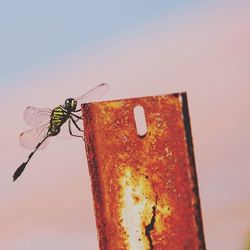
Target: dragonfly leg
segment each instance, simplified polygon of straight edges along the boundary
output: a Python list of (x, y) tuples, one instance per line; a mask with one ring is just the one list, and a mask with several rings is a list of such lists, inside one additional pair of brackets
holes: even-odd
[(73, 134), (71, 127), (71, 119), (69, 119), (68, 124), (69, 132), (71, 136), (76, 137), (80, 137), (84, 140), (83, 136)]
[(70, 120), (71, 119), (73, 123), (79, 131), (84, 132), (79, 126), (78, 127), (77, 121), (74, 120), (73, 117), (70, 116)]
[(71, 115), (77, 118), (77, 121), (81, 119), (82, 121), (82, 117), (75, 114), (71, 113)]
[(82, 109), (79, 109), (72, 112), (76, 113), (82, 111), (80, 110)]

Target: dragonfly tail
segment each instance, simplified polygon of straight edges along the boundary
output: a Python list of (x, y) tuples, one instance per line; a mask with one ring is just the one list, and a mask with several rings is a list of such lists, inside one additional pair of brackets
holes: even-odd
[(13, 181), (14, 181), (21, 175), (25, 168), (27, 164), (34, 154), (42, 144), (49, 136), (48, 134), (40, 143), (38, 143), (34, 151), (30, 153), (29, 157), (28, 155), (28, 159), (27, 161), (22, 163), (15, 172), (13, 176)]
[(18, 166), (18, 168), (15, 172), (13, 176), (13, 181), (14, 181), (21, 175), (25, 168), (27, 164), (27, 162), (25, 162), (21, 164), (19, 168)]

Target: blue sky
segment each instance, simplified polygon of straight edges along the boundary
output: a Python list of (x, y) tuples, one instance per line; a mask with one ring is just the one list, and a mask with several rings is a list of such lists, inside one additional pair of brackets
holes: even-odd
[[(36, 69), (58, 58), (79, 48), (87, 50), (91, 45), (99, 44), (108, 39), (137, 28), (145, 22), (149, 22), (154, 19), (162, 16), (167, 12), (183, 6), (187, 5), (187, 1), (182, 0), (177, 1), (157, 0), (159, 1), (141, 0), (133, 0), (119, 1), (115, 0), (101, 1), (85, 1), (75, 0), (71, 1), (59, 0), (45, 0), (41, 1), (27, 0), (9, 0), (0, 2), (0, 85), (21, 73)], [(194, 1), (188, 1), (190, 5)]]

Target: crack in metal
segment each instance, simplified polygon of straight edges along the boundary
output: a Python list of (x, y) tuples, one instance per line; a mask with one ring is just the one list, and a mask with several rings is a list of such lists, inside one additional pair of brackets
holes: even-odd
[(158, 198), (158, 194), (156, 194), (155, 200), (155, 204), (152, 208), (152, 216), (151, 220), (149, 224), (145, 226), (145, 234), (149, 241), (150, 246), (150, 250), (153, 250), (154, 248), (152, 239), (150, 231), (152, 231), (154, 228), (156, 214), (157, 202)]

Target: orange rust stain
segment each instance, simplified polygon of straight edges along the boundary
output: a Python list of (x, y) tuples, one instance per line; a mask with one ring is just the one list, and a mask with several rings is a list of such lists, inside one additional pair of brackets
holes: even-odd
[[(95, 103), (83, 105), (83, 117), (85, 132), (86, 147), (93, 194), (100, 249), (116, 250), (151, 249), (157, 250), (170, 249), (205, 249), (197, 184), (193, 156), (191, 134), (185, 93), (172, 95), (140, 98)], [(137, 135), (133, 111), (136, 105), (141, 105), (145, 111), (148, 133), (142, 138)]]
[(133, 194), (133, 197), (132, 195), (134, 202), (135, 203), (139, 203), (140, 201), (140, 196), (138, 195)]

